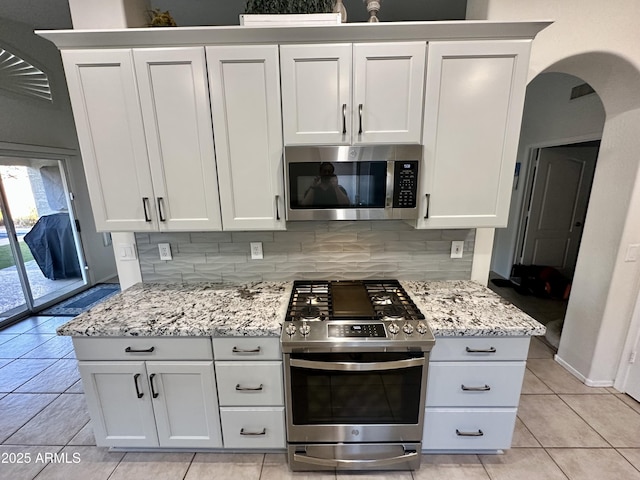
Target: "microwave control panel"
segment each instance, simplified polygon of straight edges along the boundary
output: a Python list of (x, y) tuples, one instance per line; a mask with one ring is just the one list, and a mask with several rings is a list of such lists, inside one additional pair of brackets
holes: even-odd
[(418, 161), (395, 161), (394, 170), (394, 181), (393, 208), (416, 208), (418, 166)]

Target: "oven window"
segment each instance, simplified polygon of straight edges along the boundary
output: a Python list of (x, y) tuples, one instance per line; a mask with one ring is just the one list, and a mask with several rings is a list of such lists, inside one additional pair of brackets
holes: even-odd
[(289, 164), (289, 179), (290, 205), (292, 209), (343, 208), (385, 208), (387, 161), (360, 161), (358, 162), (317, 162), (293, 163)]
[[(422, 372), (423, 366), (413, 366), (407, 368), (358, 372), (354, 371), (336, 371), (308, 368), (290, 367), (293, 425), (363, 424), (417, 424), (420, 407)], [(300, 358), (305, 360), (329, 362), (359, 362), (364, 363), (387, 362), (419, 357), (423, 355), (384, 353), (353, 353), (349, 354), (292, 354), (290, 358)]]

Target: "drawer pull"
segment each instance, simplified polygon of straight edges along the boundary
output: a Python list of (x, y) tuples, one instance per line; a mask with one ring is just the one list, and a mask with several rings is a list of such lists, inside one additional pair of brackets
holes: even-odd
[(460, 430), (456, 429), (456, 435), (460, 436), (471, 437), (480, 437), (484, 435), (484, 433), (479, 428), (477, 432), (461, 432)]
[(235, 388), (236, 391), (262, 391), (263, 389), (263, 384), (261, 384), (257, 387), (243, 387), (239, 384), (237, 384)]
[(140, 374), (135, 374), (133, 378), (134, 379), (134, 383), (137, 396), (138, 399), (143, 397), (144, 393), (140, 392), (138, 382), (138, 377), (140, 377)]
[(266, 428), (263, 428), (262, 431), (258, 432), (248, 432), (243, 428), (241, 428), (240, 433), (240, 435), (247, 436), (261, 436), (266, 435)]
[(133, 349), (130, 347), (126, 347), (125, 350), (126, 353), (150, 353), (154, 352), (155, 348), (153, 346), (147, 349)]
[(487, 391), (491, 390), (491, 387), (487, 385), (474, 387), (468, 387), (463, 384), (462, 383), (461, 388), (464, 391)]
[(496, 353), (496, 351), (497, 351), (495, 347), (490, 347), (486, 349), (473, 349), (469, 347), (466, 347), (466, 352), (469, 353)]
[(259, 346), (253, 349), (242, 349), (235, 346), (232, 348), (232, 352), (235, 353), (260, 353), (261, 351), (261, 347)]

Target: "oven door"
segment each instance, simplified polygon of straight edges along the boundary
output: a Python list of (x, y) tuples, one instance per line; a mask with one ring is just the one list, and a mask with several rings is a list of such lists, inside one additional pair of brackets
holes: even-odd
[(332, 442), (360, 443), (365, 442), (421, 442), (424, 413), (428, 352), (360, 352), (342, 353), (298, 353), (284, 354), (285, 366), (287, 405), (287, 433), (289, 443)]

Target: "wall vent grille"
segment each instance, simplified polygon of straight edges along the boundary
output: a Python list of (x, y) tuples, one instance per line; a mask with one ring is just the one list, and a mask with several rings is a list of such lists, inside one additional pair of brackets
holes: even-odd
[(578, 98), (595, 93), (595, 91), (588, 83), (583, 83), (583, 84), (576, 86), (572, 88), (570, 96), (570, 100)]

